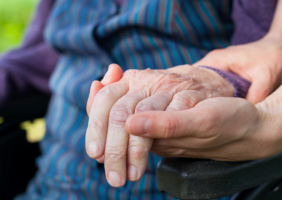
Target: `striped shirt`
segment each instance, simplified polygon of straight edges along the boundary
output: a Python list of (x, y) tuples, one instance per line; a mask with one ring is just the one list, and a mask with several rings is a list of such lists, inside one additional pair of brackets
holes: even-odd
[(145, 174), (138, 182), (127, 182), (122, 188), (113, 188), (106, 182), (104, 167), (88, 157), (85, 150), (85, 134), (88, 122), (88, 118), (85, 109), (91, 83), (104, 75), (109, 64), (117, 62), (124, 70), (131, 69), (166, 69), (178, 65), (195, 63), (211, 50), (229, 45), (233, 27), (230, 16), (232, 1), (216, 0), (129, 0), (120, 5), (113, 0), (57, 0), (51, 13), (45, 32), (46, 41), (62, 55), (50, 80), (50, 85), (53, 95), (48, 113), (46, 117), (47, 131), (45, 137), (41, 143), (42, 155), (37, 161), (39, 169), (35, 177), (30, 183), (26, 193), (17, 199), (27, 200), (40, 199), (104, 199), (129, 200), (142, 199), (172, 199), (170, 196), (157, 190), (155, 169), (161, 158), (151, 153)]

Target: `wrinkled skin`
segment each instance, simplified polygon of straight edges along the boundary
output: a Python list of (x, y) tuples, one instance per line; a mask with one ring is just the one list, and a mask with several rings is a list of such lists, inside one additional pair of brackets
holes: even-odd
[(133, 181), (139, 180), (142, 176), (145, 170), (153, 139), (129, 135), (126, 130), (125, 124), (127, 119), (133, 114), (152, 110), (167, 111), (176, 111), (189, 109), (193, 107), (199, 102), (209, 98), (222, 96), (229, 97), (233, 96), (234, 90), (233, 86), (215, 72), (211, 70), (202, 68), (197, 68), (186, 65), (176, 67), (166, 70), (128, 70), (122, 76), (120, 67), (116, 65), (111, 65), (109, 71), (102, 82), (95, 81), (92, 85), (88, 102), (87, 109), (90, 118), (86, 136), (86, 151), (91, 158), (96, 159), (100, 162), (104, 162), (106, 175), (108, 181), (112, 186), (117, 187), (124, 185), (126, 179)]
[(132, 116), (126, 122), (127, 132), (136, 136), (140, 136), (148, 138), (154, 138), (154, 142), (152, 146), (151, 151), (155, 154), (166, 157), (176, 157), (205, 158), (223, 161), (241, 161), (261, 159), (276, 155), (282, 151), (281, 143), (282, 139), (281, 133), (282, 127), (281, 121), (282, 103), (282, 85), (278, 90), (261, 103), (254, 105), (246, 100), (238, 98), (229, 98), (221, 97), (204, 100), (189, 110), (177, 111), (168, 113), (163, 111), (139, 113)]

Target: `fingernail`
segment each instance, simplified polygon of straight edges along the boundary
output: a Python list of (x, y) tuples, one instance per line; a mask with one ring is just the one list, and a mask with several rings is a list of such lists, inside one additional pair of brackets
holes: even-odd
[(148, 118), (140, 117), (134, 117), (129, 121), (129, 125), (131, 128), (129, 129), (133, 132), (131, 133), (141, 134), (145, 134), (149, 132), (150, 126), (150, 120)]
[(96, 157), (99, 153), (99, 148), (96, 142), (92, 141), (89, 143), (88, 149), (88, 153), (90, 157)]
[(109, 181), (110, 185), (112, 185), (114, 187), (118, 187), (122, 186), (122, 183), (120, 177), (118, 173), (114, 171), (110, 171), (109, 174)]
[(136, 167), (132, 166), (129, 166), (129, 170), (128, 168), (129, 172), (129, 178), (132, 182), (133, 181), (138, 179), (138, 175)]

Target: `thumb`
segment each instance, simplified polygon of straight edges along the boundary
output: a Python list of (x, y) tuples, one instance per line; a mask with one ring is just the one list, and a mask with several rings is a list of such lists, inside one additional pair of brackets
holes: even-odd
[(263, 78), (258, 78), (254, 79), (254, 80), (246, 96), (246, 99), (251, 102), (251, 103), (256, 104), (264, 100), (272, 91), (272, 85), (270, 81), (265, 79), (265, 77)]
[(167, 112), (169, 111), (152, 111), (140, 113), (132, 115), (127, 119), (126, 124), (126, 128), (127, 132), (133, 135), (144, 137), (155, 138), (175, 138), (182, 137), (185, 133), (185, 136), (189, 136), (189, 129), (192, 133), (192, 125), (195, 121), (193, 122), (193, 112), (191, 112), (192, 109), (188, 110)]

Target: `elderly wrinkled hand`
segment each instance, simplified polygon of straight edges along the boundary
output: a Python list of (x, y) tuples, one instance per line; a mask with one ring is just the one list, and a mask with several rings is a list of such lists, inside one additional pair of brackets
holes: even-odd
[[(132, 181), (140, 180), (146, 168), (149, 152), (153, 143), (153, 139), (129, 135), (126, 130), (126, 120), (133, 114), (152, 110), (169, 111), (174, 111), (183, 110), (191, 108), (201, 101), (213, 97), (224, 96), (229, 97), (233, 96), (234, 90), (233, 86), (214, 71), (208, 69), (192, 67), (188, 65), (184, 65), (165, 70), (129, 70), (125, 72), (120, 80), (111, 84), (107, 83), (102, 84), (104, 80), (101, 83), (94, 81), (95, 87), (92, 86), (87, 108), (90, 117), (86, 137), (86, 149), (89, 156), (105, 164), (105, 171), (108, 182), (113, 186), (118, 187), (124, 185), (126, 178)], [(120, 68), (117, 66), (113, 66), (112, 68)]]

